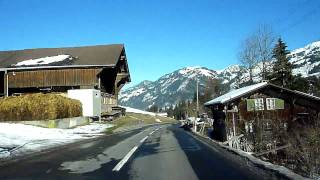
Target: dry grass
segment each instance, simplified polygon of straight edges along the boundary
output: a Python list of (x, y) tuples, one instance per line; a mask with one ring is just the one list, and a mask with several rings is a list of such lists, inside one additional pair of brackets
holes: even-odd
[[(133, 126), (139, 124), (145, 124), (145, 125), (158, 123), (162, 124), (167, 123), (176, 123), (177, 121), (171, 118), (158, 116), (153, 116), (144, 114), (134, 113), (126, 113), (126, 116), (121, 117), (111, 122), (111, 124), (114, 124), (115, 126), (111, 128), (108, 129), (107, 133), (111, 133), (116, 129), (125, 126)], [(158, 120), (162, 121), (160, 122), (156, 121)]]
[(0, 98), (0, 121), (11, 121), (32, 120), (36, 120), (55, 119), (73, 117), (82, 116), (82, 110), (80, 101), (67, 98), (60, 95), (54, 94), (47, 94), (37, 93), (35, 94), (31, 94), (20, 96)]

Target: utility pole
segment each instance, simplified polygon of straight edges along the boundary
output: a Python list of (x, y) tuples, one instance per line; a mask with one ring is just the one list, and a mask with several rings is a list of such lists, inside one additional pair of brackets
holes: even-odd
[(5, 82), (4, 86), (6, 87), (4, 89), (5, 93), (4, 91), (5, 97), (8, 97), (9, 95), (9, 76), (8, 71), (5, 71), (5, 75), (4, 73), (5, 77)]
[(197, 78), (196, 89), (197, 103), (196, 112), (197, 110), (197, 118), (199, 115), (199, 82)]

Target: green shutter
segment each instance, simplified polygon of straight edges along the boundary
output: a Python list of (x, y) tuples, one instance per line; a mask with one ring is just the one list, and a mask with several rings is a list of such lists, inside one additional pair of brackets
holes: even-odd
[(275, 109), (284, 109), (284, 100), (276, 98), (275, 101)]
[(253, 99), (246, 99), (247, 103), (247, 111), (254, 111), (255, 107), (255, 100)]

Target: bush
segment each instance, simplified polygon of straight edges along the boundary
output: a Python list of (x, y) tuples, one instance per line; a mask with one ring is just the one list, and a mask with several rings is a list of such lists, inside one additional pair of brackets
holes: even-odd
[(320, 178), (320, 125), (315, 125), (313, 126), (299, 127), (293, 131), (291, 137), (288, 138), (289, 142), (292, 146), (286, 150), (286, 155), (288, 156), (289, 162), (293, 170), (307, 177), (314, 178)]
[(5, 121), (38, 120), (56, 119), (65, 118), (76, 117), (82, 115), (82, 106), (80, 101), (72, 99), (56, 94), (47, 94), (38, 93), (34, 94), (31, 94), (19, 96), (14, 96), (10, 97), (0, 98), (0, 121)]

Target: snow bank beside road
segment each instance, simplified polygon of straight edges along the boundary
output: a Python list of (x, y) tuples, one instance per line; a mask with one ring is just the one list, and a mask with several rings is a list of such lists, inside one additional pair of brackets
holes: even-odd
[(167, 113), (156, 113), (145, 111), (138, 109), (133, 108), (124, 106), (121, 106), (121, 107), (126, 109), (126, 112), (136, 113), (149, 115), (154, 116), (158, 116), (167, 117)]
[(137, 109), (129, 107), (121, 106), (122, 107), (126, 109), (126, 112), (130, 112), (135, 113), (145, 114), (153, 116), (156, 116), (156, 113), (149, 112)]
[(15, 157), (34, 152), (42, 151), (42, 150), (69, 143), (74, 142), (78, 140), (96, 137), (103, 134), (106, 128), (114, 126), (110, 124), (105, 124), (93, 123), (89, 125), (77, 127), (73, 129), (52, 129), (44, 128), (28, 125), (20, 124), (4, 123), (0, 123), (0, 160), (6, 158)]

